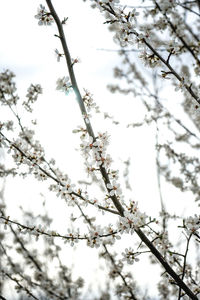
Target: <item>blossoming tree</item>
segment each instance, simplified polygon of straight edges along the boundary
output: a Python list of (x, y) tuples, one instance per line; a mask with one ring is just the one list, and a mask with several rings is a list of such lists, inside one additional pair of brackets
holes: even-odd
[[(198, 77), (200, 73), (199, 46), (199, 36), (198, 31), (200, 12), (200, 1), (149, 1), (147, 6), (144, 1), (133, 7), (121, 4), (119, 0), (91, 0), (92, 9), (98, 9), (105, 18), (105, 24), (111, 31), (118, 46), (121, 63), (113, 70), (118, 84), (109, 84), (108, 88), (113, 93), (118, 93), (139, 99), (145, 110), (143, 121), (127, 124), (127, 130), (149, 125), (155, 128), (155, 144), (157, 179), (161, 210), (159, 216), (150, 215), (139, 208), (140, 199), (129, 198), (126, 191), (132, 188), (129, 178), (130, 160), (125, 161), (126, 168), (123, 175), (113, 167), (112, 153), (109, 153), (109, 142), (112, 138), (112, 132), (94, 131), (93, 126), (97, 114), (102, 114), (101, 110), (94, 101), (90, 91), (80, 90), (74, 69), (79, 60), (71, 58), (64, 27), (69, 21), (67, 17), (61, 20), (56, 11), (56, 1), (47, 0), (39, 8), (35, 16), (40, 26), (55, 26), (55, 38), (59, 40), (63, 50), (55, 50), (57, 61), (66, 64), (66, 74), (56, 82), (56, 89), (67, 95), (74, 94), (80, 109), (83, 124), (73, 131), (81, 139), (80, 150), (85, 170), (85, 180), (72, 183), (70, 175), (63, 172), (56, 164), (56, 157), (49, 160), (40, 142), (36, 140), (34, 130), (24, 125), (23, 116), (25, 112), (32, 114), (34, 104), (42, 92), (42, 87), (38, 84), (32, 84), (28, 89), (25, 102), (18, 97), (13, 71), (3, 69), (0, 75), (0, 100), (2, 107), (9, 109), (10, 119), (0, 123), (0, 145), (13, 159), (13, 166), (9, 168), (6, 161), (0, 165), (1, 178), (23, 176), (25, 185), (26, 179), (33, 176), (49, 188), (50, 192), (63, 201), (71, 213), (71, 225), (66, 221), (64, 232), (58, 232), (57, 228), (52, 228), (53, 220), (49, 215), (49, 211), (39, 214), (36, 219), (34, 212), (22, 209), (23, 221), (19, 221), (13, 212), (7, 206), (3, 191), (7, 184), (2, 188), (0, 207), (1, 234), (0, 239), (0, 264), (1, 268), (0, 299), (9, 299), (8, 287), (15, 287), (20, 299), (32, 298), (39, 299), (156, 299), (148, 291), (144, 291), (143, 282), (137, 280), (134, 265), (141, 263), (142, 273), (148, 272), (150, 285), (152, 274), (151, 264), (157, 265), (160, 278), (155, 287), (157, 299), (200, 299), (199, 249), (200, 237), (198, 231), (200, 227), (200, 217), (195, 209), (193, 215), (184, 214), (180, 215), (179, 210), (174, 214), (169, 213), (165, 202), (161, 183), (166, 186), (172, 185), (182, 193), (188, 194), (188, 208), (192, 203), (197, 211), (200, 198), (199, 181), (200, 162), (198, 156), (199, 146), (199, 106), (200, 102)], [(106, 261), (106, 282), (99, 292), (95, 291), (87, 292), (84, 288), (84, 278), (74, 278), (72, 270), (62, 259), (62, 253), (71, 247), (82, 247), (83, 243), (99, 252), (99, 256)], [(162, 92), (165, 87), (164, 98), (171, 97), (175, 90), (177, 96), (173, 101), (179, 101), (180, 111), (176, 112), (167, 108)], [(109, 119), (113, 126), (121, 126), (108, 113), (104, 113), (104, 117)], [(184, 115), (188, 117), (187, 121), (179, 119)], [(50, 261), (54, 262), (52, 271)], [(143, 148), (140, 154), (145, 155)], [(32, 122), (32, 126), (36, 126), (36, 122)]]

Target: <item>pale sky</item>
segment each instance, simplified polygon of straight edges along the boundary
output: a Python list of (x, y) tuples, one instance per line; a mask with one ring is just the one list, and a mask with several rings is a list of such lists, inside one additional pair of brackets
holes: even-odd
[[(101, 110), (107, 112), (121, 122), (122, 126), (113, 126), (110, 121), (102, 122), (102, 118), (91, 120), (96, 131), (108, 131), (111, 137), (111, 154), (115, 161), (116, 166), (120, 166), (120, 160), (126, 160), (132, 156), (132, 168), (130, 182), (133, 187), (133, 198), (139, 202), (139, 207), (148, 214), (153, 216), (157, 215), (160, 205), (158, 194), (155, 167), (155, 127), (148, 126), (134, 130), (127, 130), (126, 125), (136, 120), (144, 111), (139, 101), (134, 104), (132, 98), (119, 95), (111, 95), (106, 88), (107, 84), (113, 82), (113, 68), (120, 62), (117, 53), (99, 51), (98, 48), (113, 49), (118, 49), (112, 38), (112, 33), (108, 32), (107, 25), (103, 25), (104, 19), (97, 10), (90, 9), (88, 4), (80, 0), (58, 0), (53, 2), (61, 19), (65, 17), (69, 18), (65, 27), (66, 37), (72, 58), (80, 57), (81, 63), (74, 67), (80, 89), (86, 88), (92, 93)], [(73, 95), (66, 96), (55, 90), (57, 78), (67, 75), (66, 67), (64, 60), (58, 63), (54, 54), (56, 48), (62, 52), (60, 42), (54, 35), (57, 31), (55, 25), (50, 27), (38, 26), (37, 21), (34, 16), (40, 3), (45, 5), (45, 1), (37, 0), (32, 1), (22, 0), (7, 0), (1, 2), (0, 19), (1, 36), (0, 59), (0, 70), (8, 68), (17, 75), (17, 85), (19, 89), (19, 93), (23, 98), (30, 83), (40, 83), (43, 88), (43, 93), (35, 107), (35, 112), (38, 118), (39, 130), (36, 130), (37, 136), (47, 150), (48, 157), (54, 157), (61, 168), (65, 170), (73, 180), (82, 179), (83, 173), (81, 169), (77, 171), (77, 166), (82, 163), (78, 152), (73, 150), (79, 148), (80, 140), (72, 134), (72, 130), (83, 123), (81, 119), (79, 108)], [(34, 191), (30, 192), (30, 186), (38, 186), (30, 180), (25, 191), (26, 201), (25, 206), (32, 208), (38, 192)], [(169, 203), (173, 204), (173, 197), (177, 196), (174, 188), (168, 190)], [(21, 186), (15, 181), (15, 193), (20, 201)], [(56, 198), (54, 194), (47, 197), (51, 202), (50, 206), (55, 209), (53, 202)], [(138, 275), (143, 281), (148, 280), (143, 273)], [(58, 214), (62, 214), (63, 204), (61, 204), (61, 208), (57, 208)], [(7, 191), (8, 198), (12, 199), (12, 191)], [(84, 261), (83, 273), (88, 261)], [(179, 200), (183, 203), (184, 196)], [(25, 122), (29, 118), (25, 116)], [(15, 202), (16, 208), (19, 202)], [(10, 215), (12, 220), (12, 209)]]

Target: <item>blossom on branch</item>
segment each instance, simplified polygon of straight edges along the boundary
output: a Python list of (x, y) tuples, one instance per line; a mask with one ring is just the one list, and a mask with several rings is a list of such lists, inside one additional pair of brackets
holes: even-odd
[(36, 84), (36, 85), (31, 84), (27, 91), (27, 96), (26, 94), (27, 100), (28, 101), (24, 101), (23, 104), (24, 108), (29, 112), (32, 112), (31, 104), (33, 104), (37, 99), (39, 94), (42, 94), (42, 88), (40, 84)]
[(67, 76), (65, 77), (59, 78), (56, 82), (57, 85), (56, 90), (60, 90), (66, 93), (67, 94), (68, 94), (70, 89), (72, 86), (70, 82), (69, 81), (69, 77)]
[(117, 195), (123, 194), (122, 193), (122, 191), (120, 187), (120, 184), (118, 183), (114, 180), (113, 179), (112, 184), (108, 183), (110, 184), (107, 184), (107, 188), (109, 189), (110, 196)]
[(134, 262), (138, 262), (139, 260), (140, 259), (136, 257), (139, 256), (139, 253), (134, 253), (133, 249), (130, 247), (128, 248), (126, 248), (124, 253), (123, 251), (122, 254), (123, 258), (122, 261), (126, 261), (127, 263), (132, 265)]
[(60, 62), (60, 58), (65, 55), (63, 54), (62, 54), (57, 50), (59, 49), (55, 49), (55, 53), (57, 60), (57, 62)]
[(35, 18), (39, 20), (38, 23), (40, 25), (50, 25), (55, 22), (54, 21), (54, 20), (51, 14), (52, 13), (50, 13), (46, 10), (45, 5), (44, 7), (41, 3), (39, 9), (38, 7), (37, 15), (35, 15)]

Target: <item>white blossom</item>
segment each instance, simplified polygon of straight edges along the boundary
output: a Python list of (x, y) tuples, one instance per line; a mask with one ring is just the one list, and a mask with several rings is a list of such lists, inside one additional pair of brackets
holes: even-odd
[(191, 216), (186, 219), (185, 221), (185, 225), (188, 232), (193, 233), (199, 230), (200, 228), (200, 216), (196, 215), (193, 217)]
[(65, 54), (61, 54), (58, 50), (59, 49), (55, 49), (55, 53), (57, 60), (57, 62), (60, 62), (61, 57)]
[(60, 90), (66, 93), (67, 95), (69, 91), (71, 87), (72, 87), (70, 82), (69, 81), (69, 77), (67, 76), (65, 77), (59, 78), (56, 82), (57, 86), (56, 89), (59, 90)]
[(40, 6), (37, 11), (37, 15), (35, 15), (35, 18), (39, 20), (38, 23), (40, 25), (51, 25), (54, 21), (53, 17), (51, 15), (42, 4), (40, 4)]
[(113, 180), (112, 183), (107, 184), (107, 189), (108, 187), (110, 196), (116, 195), (120, 195), (122, 192), (121, 187), (120, 189), (120, 184), (115, 181), (117, 180)]
[(126, 261), (127, 263), (132, 265), (134, 262), (138, 262), (139, 260), (140, 259), (136, 257), (139, 256), (139, 253), (134, 253), (134, 250), (130, 247), (128, 248), (126, 248), (124, 253), (123, 251), (122, 254), (123, 257), (122, 261)]

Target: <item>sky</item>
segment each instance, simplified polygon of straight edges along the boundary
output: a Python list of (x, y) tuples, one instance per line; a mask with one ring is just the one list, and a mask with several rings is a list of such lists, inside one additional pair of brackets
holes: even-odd
[[(107, 30), (107, 25), (103, 24), (104, 19), (97, 10), (92, 10), (88, 4), (80, 0), (67, 1), (61, 0), (53, 2), (60, 18), (69, 17), (65, 29), (66, 37), (72, 58), (80, 57), (80, 63), (75, 66), (75, 71), (80, 89), (88, 89), (94, 96), (95, 101), (103, 112), (107, 112), (120, 122), (122, 126), (113, 126), (110, 121), (102, 122), (102, 118), (98, 117), (92, 121), (95, 131), (108, 131), (111, 137), (111, 152), (117, 168), (123, 160), (133, 157), (130, 181), (133, 187), (133, 198), (139, 202), (139, 207), (154, 217), (158, 212), (160, 205), (158, 194), (155, 164), (155, 127), (146, 127), (134, 130), (127, 130), (126, 125), (136, 120), (145, 113), (141, 104), (136, 99), (134, 103), (132, 98), (114, 94), (110, 94), (106, 87), (108, 83), (113, 82), (113, 68), (120, 62), (117, 53), (104, 51), (98, 49), (119, 49), (113, 41), (112, 33)], [(68, 173), (74, 182), (85, 174), (80, 170), (77, 171), (77, 166), (83, 164), (78, 152), (73, 149), (78, 149), (80, 142), (79, 138), (72, 133), (73, 129), (82, 124), (80, 111), (73, 94), (66, 96), (55, 90), (57, 78), (68, 75), (64, 60), (58, 63), (54, 53), (55, 49), (61, 50), (60, 41), (53, 35), (57, 32), (55, 25), (50, 27), (38, 26), (37, 21), (34, 16), (40, 3), (44, 4), (46, 1), (9, 0), (1, 2), (0, 19), (1, 36), (0, 59), (0, 70), (8, 68), (15, 73), (20, 95), (23, 98), (29, 85), (39, 83), (43, 86), (43, 94), (35, 105), (35, 114), (38, 119), (38, 129), (36, 129), (36, 137), (42, 141), (42, 145), (46, 148), (47, 156), (56, 158), (58, 165)], [(14, 210), (20, 204), (28, 208), (37, 210), (37, 199), (38, 191), (34, 189), (38, 184), (28, 180), (27, 189), (23, 186), (23, 192), (25, 200), (20, 197), (22, 189), (19, 179), (11, 182), (18, 202), (12, 203), (11, 217)], [(55, 195), (48, 195), (49, 206), (60, 216), (63, 212), (63, 204), (58, 208), (54, 201)], [(176, 190), (168, 188), (169, 206), (173, 203), (173, 199), (176, 195)], [(6, 192), (11, 202), (13, 198), (13, 192), (9, 188)], [(86, 259), (82, 266), (83, 274), (88, 265)], [(87, 276), (91, 276), (95, 269), (94, 264)], [(145, 283), (145, 273), (138, 275)], [(28, 122), (31, 116), (24, 116), (24, 122)], [(47, 193), (46, 188), (41, 187), (40, 193)], [(184, 196), (180, 199), (180, 203), (184, 201)], [(93, 252), (89, 250), (91, 259)], [(30, 187), (34, 188), (30, 194)], [(81, 273), (80, 268), (77, 272)]]

